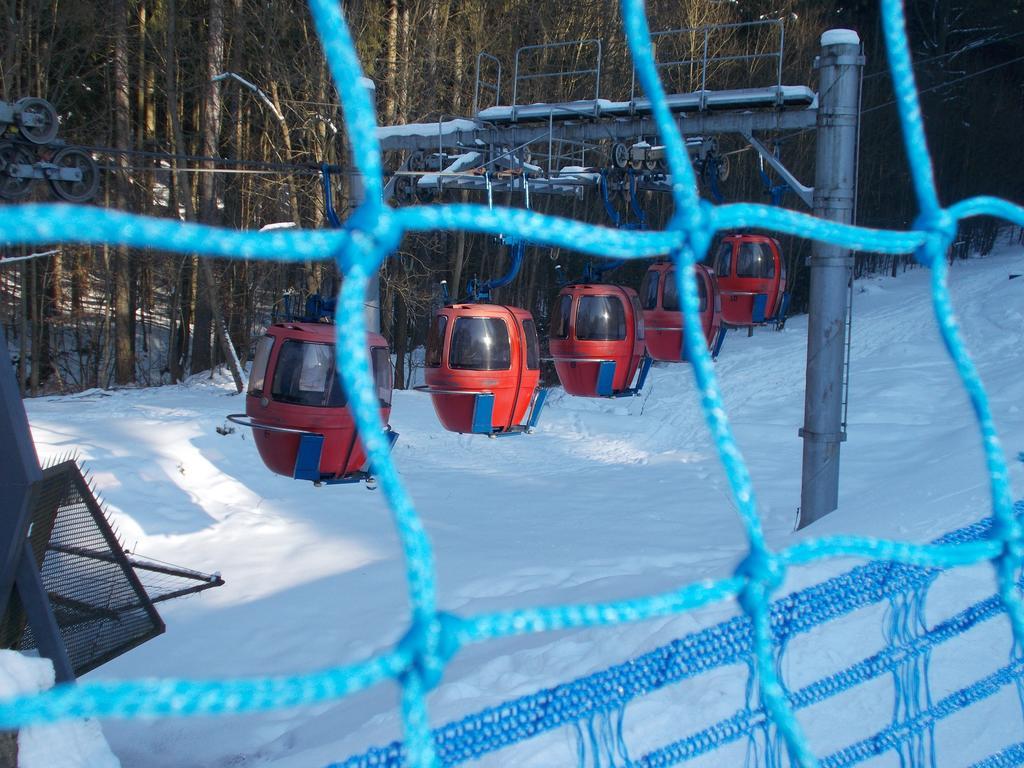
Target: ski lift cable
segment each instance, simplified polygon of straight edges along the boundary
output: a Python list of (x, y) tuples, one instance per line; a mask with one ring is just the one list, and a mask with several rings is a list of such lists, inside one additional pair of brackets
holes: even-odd
[[(959, 77), (927, 88), (919, 89), (918, 93), (921, 94), (932, 92), (964, 81), (1011, 65), (1020, 62), (1024, 62), (1024, 56), (1022, 56)], [(891, 105), (895, 104), (897, 100), (891, 100), (881, 104), (874, 106), (862, 111), (862, 115), (870, 113)]]

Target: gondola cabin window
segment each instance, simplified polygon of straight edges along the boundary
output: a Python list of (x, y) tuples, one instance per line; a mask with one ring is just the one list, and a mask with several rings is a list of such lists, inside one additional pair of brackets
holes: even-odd
[(260, 395), (264, 387), (266, 373), (271, 353), (274, 343), (274, 338), (270, 336), (263, 336), (257, 342), (250, 374), (247, 394)]
[(523, 320), (522, 325), (524, 334), (526, 341), (526, 366), (528, 370), (539, 370), (539, 344), (535, 322), (532, 320)]
[(572, 294), (563, 294), (558, 299), (555, 308), (551, 323), (551, 337), (558, 339), (564, 339), (568, 338), (569, 332), (569, 320), (571, 312), (572, 298)]
[(316, 407), (343, 407), (347, 401), (342, 387), (334, 373), (334, 350), (332, 345), (291, 340), (286, 340), (280, 351), (273, 381), (271, 395), (272, 399), (279, 402)]
[(593, 296), (585, 295), (580, 297), (576, 316), (575, 335), (578, 340), (623, 340), (626, 336), (626, 323), (624, 307), (618, 296)]
[(393, 388), (393, 371), (389, 349), (385, 347), (373, 347), (370, 352), (374, 375), (375, 387), (379, 402), (380, 408), (390, 408)]
[(645, 337), (645, 323), (642, 310), (639, 299), (636, 295), (631, 295), (630, 300), (633, 310), (633, 314), (635, 326), (635, 335), (638, 340), (643, 340)]
[(660, 273), (651, 269), (646, 273), (641, 286), (640, 293), (642, 304), (642, 308), (646, 310), (653, 310), (657, 308), (659, 280)]
[(453, 329), (449, 355), (449, 366), (454, 369), (483, 370), (508, 370), (511, 366), (511, 343), (507, 325), (502, 318), (475, 317), (458, 317)]
[(731, 240), (726, 240), (720, 245), (713, 262), (713, 268), (716, 275), (723, 277), (727, 277), (731, 276), (731, 260), (733, 248), (733, 244)]
[(442, 363), (445, 334), (448, 322), (448, 315), (439, 314), (434, 316), (429, 332), (425, 365), (429, 367), (439, 367)]

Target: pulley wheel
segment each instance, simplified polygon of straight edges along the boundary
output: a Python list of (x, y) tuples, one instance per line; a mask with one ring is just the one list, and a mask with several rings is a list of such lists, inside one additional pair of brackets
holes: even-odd
[(13, 165), (34, 165), (35, 157), (24, 146), (3, 140), (0, 144), (0, 197), (10, 200), (15, 200), (24, 197), (29, 191), (33, 181), (33, 177), (19, 177), (13, 175)]
[(611, 157), (613, 166), (619, 169), (624, 169), (629, 165), (630, 157), (629, 147), (622, 142), (616, 142), (612, 147), (612, 153)]
[(420, 202), (426, 204), (432, 203), (437, 196), (437, 188), (432, 186), (424, 186), (419, 184), (418, 179), (415, 188), (416, 197)]
[[(44, 99), (35, 97), (27, 97), (19, 100), (14, 104), (15, 119), (22, 136), (29, 141), (36, 144), (48, 144), (56, 138), (59, 128), (59, 122), (57, 112), (51, 103)], [(30, 116), (35, 119), (29, 121), (36, 124), (27, 124), (25, 116)]]
[(718, 156), (718, 179), (722, 182), (726, 181), (729, 177), (731, 170), (731, 160), (728, 154)]
[(423, 151), (416, 151), (410, 155), (407, 166), (410, 171), (417, 172), (423, 172), (425, 169), (425, 157)]
[(400, 175), (396, 177), (393, 192), (395, 200), (400, 204), (409, 204), (413, 202), (415, 198), (414, 187), (414, 178), (407, 175)]
[(77, 181), (54, 178), (47, 179), (54, 193), (63, 200), (74, 203), (84, 203), (91, 199), (98, 190), (99, 182), (99, 168), (91, 156), (83, 150), (72, 147), (65, 147), (56, 153), (51, 162), (61, 169), (78, 169), (81, 174), (81, 179)]

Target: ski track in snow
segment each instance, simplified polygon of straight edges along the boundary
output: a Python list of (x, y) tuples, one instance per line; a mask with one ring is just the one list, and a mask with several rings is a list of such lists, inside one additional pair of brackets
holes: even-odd
[[(226, 414), (245, 410), (227, 377), (197, 378), (182, 386), (39, 399), (25, 403), (43, 461), (74, 450), (91, 470), (126, 545), (146, 555), (223, 574), (227, 585), (198, 597), (162, 605), (167, 633), (90, 674), (90, 680), (144, 676), (213, 677), (294, 673), (352, 661), (390, 646), (407, 628), (405, 568), (382, 494), (351, 486), (317, 488), (265, 472), (246, 429), (218, 435)], [(553, 391), (537, 434), (522, 439), (492, 440), (441, 432), (427, 396), (396, 391), (391, 423), (401, 435), (393, 455), (436, 548), (440, 607), (465, 615), (498, 609), (633, 597), (732, 572), (746, 548), (725, 477), (708, 437), (687, 364), (653, 368), (644, 394), (627, 400), (584, 400)], [(988, 481), (972, 411), (937, 335), (929, 297), (929, 271), (917, 268), (894, 279), (872, 276), (855, 285), (848, 442), (842, 448), (840, 510), (802, 533), (792, 531), (799, 500), (806, 316), (793, 317), (782, 331), (731, 332), (715, 369), (734, 430), (751, 471), (768, 541), (778, 548), (815, 535), (854, 533), (923, 541), (989, 514)], [(104, 729), (125, 768), (260, 766), (315, 768), (400, 736), (396, 685), (386, 684), (348, 699), (315, 708), (236, 718), (104, 723)], [(434, 725), (608, 666), (736, 613), (734, 604), (641, 625), (506, 639), (463, 648), (429, 701)], [(1007, 281), (1008, 273), (1024, 271), (1024, 248), (1004, 246), (989, 257), (954, 263), (949, 276), (957, 313), (988, 390), (1011, 466), (1015, 495), (1021, 497), (1024, 441), (1024, 279)], [(626, 709), (626, 738), (632, 757), (683, 736), (743, 706), (745, 667), (719, 670), (636, 701)], [(796, 687), (883, 647), (881, 605), (791, 641), (782, 663), (789, 684)], [(889, 678), (799, 714), (819, 754), (843, 746), (887, 724), (893, 708)], [(1020, 708), (1008, 692), (956, 716), (936, 730), (943, 764), (964, 764), (1020, 738)], [(935, 698), (1005, 662), (1010, 634), (1001, 618), (936, 651), (931, 668)], [(575, 738), (570, 727), (487, 757), (482, 765), (575, 765)], [(929, 623), (950, 615), (993, 589), (988, 566), (941, 577), (929, 599)], [(792, 570), (781, 594), (850, 568), (846, 560)], [(742, 745), (694, 764), (739, 764)]]

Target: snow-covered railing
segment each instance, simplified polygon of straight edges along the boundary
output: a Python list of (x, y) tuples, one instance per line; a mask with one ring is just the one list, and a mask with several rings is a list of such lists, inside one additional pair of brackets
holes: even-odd
[[(342, 102), (355, 162), (364, 182), (365, 200), (337, 230), (241, 232), (84, 206), (22, 205), (0, 207), (0, 243), (34, 245), (57, 241), (124, 246), (225, 257), (299, 262), (332, 254), (344, 278), (337, 312), (337, 363), (370, 464), (390, 507), (407, 566), (410, 612), (408, 632), (393, 648), (352, 663), (297, 676), (202, 680), (147, 680), (84, 683), (0, 702), (0, 726), (9, 728), (86, 717), (154, 717), (235, 714), (309, 705), (340, 698), (390, 679), (400, 683), (406, 762), (418, 768), (440, 762), (427, 713), (427, 694), (438, 684), (451, 657), (466, 645), (504, 637), (587, 627), (605, 627), (688, 613), (700, 607), (734, 599), (749, 621), (749, 656), (764, 718), (783, 742), (793, 765), (819, 766), (794, 712), (799, 703), (786, 694), (778, 674), (771, 599), (790, 567), (838, 557), (857, 557), (931, 569), (990, 562), (997, 576), (998, 604), (1009, 618), (1016, 649), (1024, 646), (1024, 609), (1017, 585), (1024, 554), (1024, 531), (1014, 511), (1006, 459), (997, 436), (987, 396), (961, 337), (948, 294), (946, 252), (962, 219), (987, 214), (1024, 226), (1024, 208), (1000, 199), (979, 196), (943, 208), (939, 202), (912, 71), (902, 6), (897, 0), (882, 0), (883, 26), (906, 149), (920, 213), (911, 231), (885, 231), (840, 224), (784, 209), (754, 204), (711, 205), (699, 199), (695, 175), (656, 69), (646, 17), (640, 0), (623, 0), (623, 18), (637, 74), (650, 101), (671, 176), (675, 214), (664, 231), (615, 230), (525, 210), (462, 204), (415, 206), (394, 210), (383, 204), (381, 154), (372, 104), (364, 86), (354, 45), (336, 0), (310, 0), (310, 7)], [(458, 616), (439, 610), (433, 550), (415, 506), (390, 457), (366, 351), (365, 294), (369, 280), (407, 232), (455, 230), (528, 238), (534, 244), (568, 248), (593, 256), (638, 259), (670, 254), (675, 264), (684, 320), (685, 353), (692, 366), (702, 410), (724, 469), (747, 543), (747, 554), (728, 578), (681, 585), (667, 593), (625, 600)], [(932, 271), (931, 291), (938, 327), (976, 414), (991, 492), (992, 522), (985, 536), (972, 541), (927, 545), (854, 537), (822, 537), (774, 551), (766, 542), (750, 476), (732, 432), (699, 321), (694, 264), (704, 257), (716, 231), (747, 227), (797, 235), (845, 248), (884, 253), (912, 253)], [(1006, 677), (1019, 674), (1019, 658), (975, 689), (956, 693), (930, 706), (918, 716), (932, 720), (970, 704)], [(1016, 744), (983, 761), (986, 766), (1009, 764), (1024, 748)], [(829, 766), (848, 763), (845, 753), (829, 759)], [(889, 731), (878, 738), (899, 738)]]
[[(784, 22), (780, 19), (765, 19), (756, 21), (725, 24), (711, 24), (698, 27), (663, 30), (652, 33), (651, 37), (653, 46), (655, 65), (662, 80), (666, 79), (666, 72), (685, 72), (689, 74), (684, 90), (704, 97), (708, 89), (709, 71), (721, 65), (732, 63), (748, 64), (754, 66), (761, 61), (774, 61), (772, 85), (778, 89), (778, 104), (782, 106), (782, 72), (785, 38)], [(777, 35), (776, 47), (751, 53), (745, 52), (720, 52), (716, 50), (721, 41), (728, 42), (729, 37), (737, 33), (742, 36), (752, 32), (756, 33), (765, 28)], [(631, 89), (630, 102), (638, 98), (636, 71), (634, 67)], [(666, 50), (676, 52), (681, 45), (687, 53), (665, 56), (660, 55)], [(702, 99), (700, 105), (702, 111), (707, 105)]]

